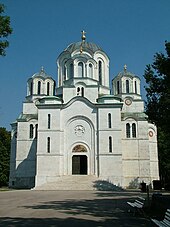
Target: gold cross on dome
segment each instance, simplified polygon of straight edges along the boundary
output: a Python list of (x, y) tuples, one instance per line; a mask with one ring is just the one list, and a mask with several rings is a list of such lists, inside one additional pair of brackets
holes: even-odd
[(83, 42), (84, 42), (86, 38), (85, 34), (87, 33), (83, 30), (82, 32), (81, 30), (82, 36), (83, 37), (81, 37)]
[(127, 65), (125, 63), (124, 68), (124, 72), (128, 71), (127, 70)]

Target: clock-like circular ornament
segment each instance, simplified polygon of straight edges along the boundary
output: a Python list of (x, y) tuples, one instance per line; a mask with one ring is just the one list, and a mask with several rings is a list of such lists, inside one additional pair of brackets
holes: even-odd
[(152, 137), (153, 137), (153, 131), (149, 131), (149, 136)]
[(129, 106), (132, 104), (132, 100), (128, 98), (126, 100), (125, 98), (125, 103), (128, 107)]

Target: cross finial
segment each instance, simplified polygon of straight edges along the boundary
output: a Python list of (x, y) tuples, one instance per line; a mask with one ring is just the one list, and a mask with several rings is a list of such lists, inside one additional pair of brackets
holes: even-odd
[(42, 65), (41, 69), (41, 73), (44, 72), (44, 67)]
[(85, 34), (87, 33), (83, 30), (82, 32), (81, 30), (82, 36), (83, 37), (81, 37), (83, 42), (85, 42), (86, 38)]
[(124, 72), (128, 71), (127, 70), (127, 65), (125, 63), (124, 68)]

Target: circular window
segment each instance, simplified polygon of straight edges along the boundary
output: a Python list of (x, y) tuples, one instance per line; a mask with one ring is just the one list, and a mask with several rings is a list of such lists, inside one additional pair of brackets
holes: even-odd
[(151, 131), (149, 131), (149, 136), (152, 137), (153, 137), (153, 132)]
[(126, 98), (125, 103), (127, 106), (131, 105), (132, 101), (131, 99), (127, 99)]

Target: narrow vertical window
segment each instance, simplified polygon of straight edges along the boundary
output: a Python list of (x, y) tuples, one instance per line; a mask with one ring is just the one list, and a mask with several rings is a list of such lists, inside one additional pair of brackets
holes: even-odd
[(66, 80), (66, 66), (64, 66), (64, 71), (63, 69), (64, 73), (63, 71), (64, 76), (64, 80)]
[(135, 138), (136, 138), (136, 124), (134, 122), (132, 125), (132, 137)]
[(111, 113), (109, 113), (108, 116), (108, 128), (111, 128), (112, 126), (111, 117)]
[(30, 95), (34, 94), (33, 93), (33, 82), (31, 82), (30, 85)]
[(84, 71), (83, 64), (84, 63), (80, 62), (78, 64), (78, 77), (84, 77)]
[(35, 127), (35, 139), (37, 139), (38, 131), (38, 124), (36, 124)]
[(83, 98), (84, 96), (84, 87), (81, 88), (81, 94)]
[(99, 61), (98, 71), (99, 77), (99, 83), (101, 86), (102, 82), (102, 63), (103, 62)]
[(47, 94), (49, 97), (50, 89), (50, 84), (51, 83), (47, 82)]
[(42, 82), (38, 81), (38, 92), (37, 92), (39, 96), (41, 93), (41, 83)]
[(118, 80), (117, 82), (117, 94), (121, 93), (120, 92), (120, 85)]
[(126, 137), (129, 138), (130, 138), (130, 124), (128, 122), (126, 125)]
[(30, 130), (29, 137), (32, 138), (33, 138), (34, 133), (33, 132), (34, 128), (32, 124), (30, 124)]
[(93, 66), (90, 62), (89, 67), (89, 77), (92, 78), (93, 78)]
[(129, 80), (126, 80), (126, 93), (129, 93)]
[(112, 153), (112, 138), (113, 137), (109, 136), (109, 153)]
[(48, 114), (48, 129), (52, 128), (51, 127), (51, 116), (52, 115)]
[(47, 137), (47, 153), (50, 153), (50, 137)]
[(73, 62), (72, 64), (71, 62), (70, 67), (70, 77), (68, 78), (73, 78), (74, 74)]
[(135, 80), (135, 94), (137, 94), (137, 82)]
[(80, 87), (77, 87), (77, 95), (81, 94), (80, 93)]

